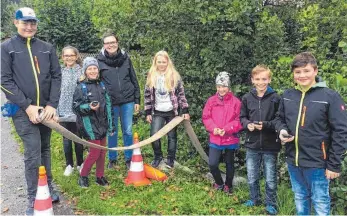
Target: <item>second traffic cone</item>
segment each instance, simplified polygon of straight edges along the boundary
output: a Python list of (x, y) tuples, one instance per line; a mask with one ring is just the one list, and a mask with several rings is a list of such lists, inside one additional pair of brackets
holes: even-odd
[[(128, 185), (140, 186), (149, 185), (151, 184), (150, 180), (146, 178), (144, 170), (143, 159), (141, 153), (140, 148), (137, 148), (133, 150), (133, 152), (130, 167), (127, 178), (125, 180), (125, 184)], [(134, 143), (138, 143), (139, 142), (137, 133), (134, 133)]]
[(38, 185), (34, 206), (34, 215), (54, 215), (53, 210), (51, 197), (47, 182), (47, 178), (46, 171), (44, 166), (40, 166), (39, 169), (39, 176)]
[(164, 181), (168, 179), (168, 178), (165, 173), (164, 173), (157, 169), (147, 164), (144, 164), (144, 168), (145, 174), (147, 178), (159, 181)]

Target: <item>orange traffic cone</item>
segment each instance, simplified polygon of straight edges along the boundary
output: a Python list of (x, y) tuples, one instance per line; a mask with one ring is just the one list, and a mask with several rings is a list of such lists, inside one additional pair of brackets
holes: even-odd
[(165, 173), (164, 173), (157, 169), (147, 164), (144, 164), (144, 167), (145, 175), (147, 178), (159, 181), (163, 181), (168, 179), (168, 178)]
[[(130, 167), (127, 178), (125, 180), (125, 184), (128, 185), (132, 184), (135, 186), (142, 186), (151, 184), (151, 182), (146, 178), (144, 170), (143, 159), (141, 153), (140, 148), (137, 148), (133, 150), (133, 153), (131, 161)], [(134, 133), (134, 143), (138, 143), (139, 142), (138, 135), (137, 133)]]
[(35, 202), (34, 205), (34, 215), (54, 215), (53, 211), (51, 195), (50, 194), (48, 186), (47, 181), (46, 171), (44, 166), (40, 166), (39, 169), (39, 176), (38, 185)]

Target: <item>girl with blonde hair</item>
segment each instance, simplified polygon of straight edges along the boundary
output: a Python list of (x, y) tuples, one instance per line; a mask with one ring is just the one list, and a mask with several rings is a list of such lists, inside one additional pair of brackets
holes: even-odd
[[(144, 96), (145, 100), (145, 105), (146, 119), (151, 125), (151, 136), (160, 130), (164, 125), (172, 120), (176, 115), (181, 115), (187, 120), (191, 119), (188, 113), (188, 104), (186, 99), (182, 80), (179, 74), (176, 70), (167, 52), (165, 51), (158, 51), (153, 59), (152, 65), (148, 73)], [(177, 132), (175, 127), (168, 134), (168, 152), (166, 164), (171, 168), (173, 167), (177, 148)], [(152, 163), (152, 167), (158, 167), (163, 158), (163, 154), (161, 150), (161, 143), (160, 139), (152, 143), (152, 145), (154, 152), (154, 159)]]

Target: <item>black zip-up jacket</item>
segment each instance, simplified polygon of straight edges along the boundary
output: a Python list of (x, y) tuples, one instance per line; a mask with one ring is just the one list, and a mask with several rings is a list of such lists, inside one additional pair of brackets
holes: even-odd
[(102, 50), (102, 52), (98, 55), (99, 71), (100, 69), (101, 78), (109, 92), (111, 97), (113, 106), (119, 105), (131, 102), (133, 102), (136, 104), (140, 104), (140, 90), (136, 75), (131, 61), (128, 55), (124, 51), (118, 50), (116, 57), (113, 61), (105, 54), (106, 50)]
[[(275, 119), (276, 113), (279, 107), (280, 97), (272, 88), (268, 87), (268, 88), (263, 97), (259, 98), (255, 89), (250, 92), (246, 94), (242, 97), (242, 103), (240, 117), (241, 123), (243, 127), (246, 131), (245, 147), (256, 150), (271, 151), (278, 152), (281, 148), (277, 134), (275, 130)], [(259, 131), (256, 129), (252, 132), (248, 130), (247, 125), (255, 121), (259, 121), (263, 122), (263, 129)]]
[(295, 136), (295, 141), (286, 144), (286, 161), (290, 164), (297, 166), (317, 168), (326, 168), (331, 171), (337, 172), (341, 172), (341, 162), (347, 149), (347, 115), (344, 102), (339, 94), (335, 91), (326, 87), (325, 82), (318, 82), (306, 92), (298, 88), (285, 91), (282, 97), (277, 115), (276, 129), (280, 132), (281, 128), (287, 130), (290, 134)]
[[(74, 93), (73, 100), (73, 110), (77, 117), (76, 122), (78, 129), (82, 137), (88, 140), (100, 140), (104, 138), (109, 134), (113, 133), (115, 128), (113, 118), (113, 111), (111, 101), (106, 89), (101, 86), (99, 80), (88, 80), (86, 79), (78, 84)], [(99, 101), (99, 109), (95, 111), (91, 109), (89, 105), (93, 101)], [(87, 95), (83, 92), (81, 83), (85, 84), (87, 88)]]
[(1, 88), (6, 95), (7, 99), (17, 105), (24, 110), (30, 105), (44, 106), (49, 105), (57, 109), (60, 95), (61, 79), (61, 72), (58, 58), (55, 50), (52, 45), (36, 38), (26, 39), (17, 34), (1, 44)]

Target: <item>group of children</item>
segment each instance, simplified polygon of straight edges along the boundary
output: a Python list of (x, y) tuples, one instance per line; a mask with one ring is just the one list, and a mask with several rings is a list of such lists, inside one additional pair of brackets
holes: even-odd
[[(316, 214), (330, 214), (330, 201), (328, 188), (330, 179), (338, 177), (341, 170), (341, 160), (347, 148), (347, 116), (343, 100), (338, 93), (326, 87), (325, 83), (317, 79), (317, 62), (311, 53), (302, 53), (293, 58), (292, 69), (297, 87), (286, 91), (281, 97), (269, 86), (272, 74), (266, 65), (258, 65), (251, 71), (251, 78), (254, 88), (242, 97), (241, 102), (230, 90), (230, 80), (227, 72), (220, 72), (216, 79), (216, 93), (207, 100), (202, 113), (203, 124), (210, 135), (209, 148), (209, 167), (215, 181), (213, 187), (230, 195), (233, 191), (234, 163), (235, 152), (239, 147), (238, 131), (245, 130), (246, 161), (250, 199), (243, 204), (249, 207), (262, 204), (259, 184), (261, 167), (263, 163), (265, 179), (265, 208), (268, 214), (277, 214), (277, 157), (282, 145), (286, 145), (286, 157), (298, 214), (310, 214), (312, 204)], [(113, 112), (108, 92), (100, 78), (98, 62), (95, 58), (87, 57), (81, 69), (79, 54), (76, 48), (70, 46), (63, 49), (62, 56), (65, 66), (62, 71), (63, 81), (61, 92), (61, 99), (58, 110), (61, 121), (65, 127), (91, 142), (105, 146), (107, 136), (114, 132)], [(166, 51), (160, 51), (155, 55), (147, 77), (144, 95), (146, 119), (151, 125), (150, 135), (153, 135), (179, 114), (189, 121), (188, 107), (182, 80)], [(75, 147), (77, 162), (77, 168), (80, 172), (79, 186), (88, 187), (88, 175), (94, 163), (96, 163), (96, 182), (101, 186), (109, 185), (104, 176), (105, 151), (91, 148), (87, 157), (83, 164), (83, 147), (76, 143)], [(177, 133), (174, 129), (168, 133), (168, 149), (166, 164), (173, 168), (177, 147)], [(71, 175), (73, 168), (71, 141), (64, 139), (64, 148), (66, 159), (66, 167), (64, 175)], [(152, 143), (154, 154), (152, 166), (157, 167), (163, 159), (160, 140)], [(226, 181), (223, 181), (219, 167), (220, 158), (223, 153), (226, 164)]]

